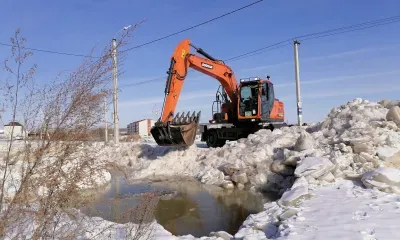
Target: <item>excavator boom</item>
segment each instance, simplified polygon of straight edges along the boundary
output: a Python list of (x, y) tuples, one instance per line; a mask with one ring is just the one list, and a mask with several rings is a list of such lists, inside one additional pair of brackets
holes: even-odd
[[(188, 39), (181, 41), (177, 46), (171, 58), (166, 82), (164, 103), (160, 119), (156, 122), (154, 127), (151, 129), (151, 133), (158, 145), (167, 146), (188, 146), (192, 145), (195, 139), (200, 119), (201, 112), (189, 114), (189, 113), (175, 114), (176, 106), (180, 96), (181, 91), (189, 69), (192, 68), (209, 76), (218, 80), (229, 97), (234, 106), (237, 104), (237, 95), (238, 88), (236, 80), (232, 70), (221, 61), (214, 58), (205, 52), (200, 48), (193, 46)], [(195, 48), (198, 53), (204, 56), (204, 58), (190, 53), (190, 47)]]

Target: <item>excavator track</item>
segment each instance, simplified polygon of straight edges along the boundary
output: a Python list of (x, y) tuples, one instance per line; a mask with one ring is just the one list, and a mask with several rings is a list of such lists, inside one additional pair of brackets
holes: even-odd
[(160, 121), (156, 122), (150, 131), (157, 144), (161, 146), (190, 146), (194, 143), (199, 124), (201, 112), (200, 110), (197, 114), (194, 111), (190, 116), (190, 112), (179, 114), (179, 113), (170, 121), (165, 123)]

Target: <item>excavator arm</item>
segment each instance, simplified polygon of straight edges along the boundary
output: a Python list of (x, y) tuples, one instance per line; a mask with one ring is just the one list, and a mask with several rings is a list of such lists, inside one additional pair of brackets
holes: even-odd
[[(231, 101), (234, 107), (237, 105), (237, 93), (238, 87), (235, 76), (231, 68), (226, 65), (221, 61), (214, 58), (201, 49), (196, 47), (189, 42), (191, 41), (187, 39), (181, 41), (176, 47), (171, 59), (165, 90), (165, 97), (161, 116), (159, 120), (151, 130), (151, 132), (158, 145), (169, 145), (188, 146), (192, 145), (195, 139), (197, 129), (200, 118), (200, 112), (196, 115), (194, 111), (191, 117), (189, 111), (185, 117), (184, 112), (180, 115), (175, 113), (176, 106), (178, 102), (182, 88), (188, 72), (188, 69), (191, 68), (218, 80), (224, 89)], [(198, 53), (204, 56), (204, 58), (190, 53), (190, 47), (195, 48)]]
[[(231, 101), (236, 102), (236, 97), (237, 83), (232, 70), (221, 61), (215, 59), (203, 51), (203, 50), (192, 45), (189, 40), (183, 40), (177, 46), (171, 59), (171, 63), (166, 84), (164, 105), (161, 120), (163, 122), (172, 120), (177, 103), (189, 68), (191, 68), (218, 80), (225, 90)], [(206, 58), (201, 57), (190, 53), (190, 46), (194, 47), (199, 53), (206, 56)]]

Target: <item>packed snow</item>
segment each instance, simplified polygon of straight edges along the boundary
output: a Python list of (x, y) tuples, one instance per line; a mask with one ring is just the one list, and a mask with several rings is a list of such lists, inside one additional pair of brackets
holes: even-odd
[[(382, 101), (378, 103), (360, 99), (356, 99), (333, 109), (323, 121), (307, 126), (286, 127), (272, 131), (268, 130), (261, 130), (235, 142), (230, 142), (221, 148), (202, 148), (195, 145), (188, 148), (178, 148), (160, 147), (150, 142), (134, 143), (122, 143), (118, 146), (105, 146), (100, 143), (92, 143), (91, 150), (100, 162), (107, 161), (124, 167), (132, 180), (150, 179), (161, 180), (176, 177), (192, 177), (203, 183), (228, 188), (246, 188), (250, 190), (273, 191), (282, 195), (279, 201), (265, 204), (264, 211), (249, 216), (234, 237), (224, 232), (213, 233), (200, 239), (289, 239), (400, 239), (400, 233), (396, 233), (396, 221), (400, 221), (400, 169), (400, 101)], [(197, 239), (190, 235), (177, 237), (160, 230), (156, 239)], [(159, 230), (163, 229), (159, 224), (155, 224)]]

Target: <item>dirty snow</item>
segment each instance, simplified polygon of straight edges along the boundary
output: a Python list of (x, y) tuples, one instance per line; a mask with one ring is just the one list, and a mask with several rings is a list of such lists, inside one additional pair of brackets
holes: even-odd
[[(122, 143), (117, 147), (94, 143), (91, 147), (92, 152), (101, 161), (108, 161), (124, 166), (132, 180), (149, 179), (162, 179), (174, 177), (192, 177), (203, 183), (228, 188), (236, 187), (278, 192), (283, 195), (279, 201), (265, 204), (264, 211), (249, 216), (235, 235), (235, 239), (364, 239), (398, 239), (400, 235), (394, 230), (398, 227), (394, 223), (400, 220), (400, 202), (399, 198), (400, 176), (397, 168), (400, 168), (400, 131), (398, 123), (399, 109), (399, 101), (383, 101), (378, 103), (360, 99), (356, 99), (341, 106), (333, 108), (323, 121), (307, 126), (276, 129), (272, 132), (268, 130), (261, 130), (245, 139), (227, 143), (223, 148), (208, 149), (193, 145), (187, 149), (162, 147), (156, 145), (150, 141), (143, 143)], [(219, 239), (229, 239), (229, 235), (222, 232), (205, 239), (216, 239), (218, 234), (225, 235)], [(164, 233), (159, 239), (179, 239)], [(180, 239), (195, 239), (191, 235), (178, 238)], [(356, 179), (354, 182), (347, 179)]]

